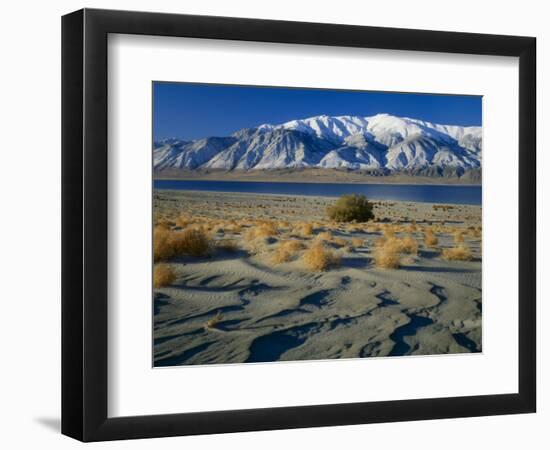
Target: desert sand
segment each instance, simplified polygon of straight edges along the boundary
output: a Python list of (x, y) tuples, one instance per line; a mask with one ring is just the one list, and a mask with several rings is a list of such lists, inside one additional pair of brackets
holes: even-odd
[[(202, 229), (209, 238), (209, 251), (201, 256), (181, 255), (162, 261), (174, 272), (174, 279), (166, 285), (154, 289), (154, 366), (164, 366), (391, 356), (467, 353), (482, 351), (481, 332), (481, 207), (388, 201), (375, 202), (375, 221), (366, 223), (331, 223), (324, 212), (336, 199), (320, 197), (156, 190), (154, 194), (155, 225), (173, 233), (190, 228)], [(419, 249), (399, 254), (399, 268), (379, 268), (373, 258), (381, 241), (391, 234), (398, 238), (413, 238)], [(322, 270), (310, 269), (304, 262), (304, 252), (320, 242), (331, 254), (335, 262)], [(445, 259), (445, 250), (458, 245), (468, 248), (472, 255), (464, 261)], [(277, 251), (288, 241), (293, 241), (292, 251), (279, 258)], [(427, 232), (437, 237), (437, 244), (427, 246), (423, 240)], [(254, 231), (266, 225), (272, 230), (253, 238)]]

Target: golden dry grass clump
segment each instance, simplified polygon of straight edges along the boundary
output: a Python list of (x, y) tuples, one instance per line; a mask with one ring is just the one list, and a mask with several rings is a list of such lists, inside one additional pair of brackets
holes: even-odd
[(460, 245), (452, 248), (444, 249), (442, 253), (442, 257), (447, 260), (456, 261), (468, 261), (472, 259), (472, 254), (469, 248), (463, 245)]
[(323, 231), (317, 235), (315, 239), (319, 241), (325, 241), (329, 242), (332, 241), (333, 237), (332, 233), (329, 231)]
[(292, 232), (300, 236), (307, 237), (312, 235), (313, 233), (313, 228), (314, 230), (313, 224), (306, 222), (301, 222), (297, 223)]
[(201, 229), (190, 228), (176, 232), (170, 231), (162, 227), (156, 227), (153, 236), (153, 247), (154, 261), (156, 262), (170, 259), (174, 257), (186, 254), (194, 257), (205, 256), (209, 253), (210, 245), (208, 235)]
[(223, 223), (217, 223), (219, 224), (215, 224), (209, 227), (209, 230), (216, 234), (225, 234), (226, 231), (225, 226)]
[(452, 209), (454, 209), (454, 206), (450, 205), (443, 205), (434, 204), (432, 207), (434, 211), (443, 210), (441, 211), (447, 212)]
[(334, 238), (333, 242), (337, 245), (341, 247), (348, 245), (348, 241), (344, 238), (340, 237), (335, 237), (337, 238)]
[(400, 254), (399, 247), (390, 241), (387, 241), (384, 245), (377, 247), (374, 252), (374, 258), (375, 266), (379, 268), (388, 269), (395, 269), (399, 268), (400, 264)]
[(177, 226), (184, 228), (189, 225), (192, 221), (190, 217), (185, 214), (181, 213), (176, 219), (175, 222)]
[(383, 236), (387, 239), (395, 237), (395, 230), (393, 226), (391, 225), (387, 225), (382, 228)]
[(481, 238), (481, 231), (480, 227), (475, 227), (471, 226), (470, 228), (469, 226), (469, 236), (473, 238)]
[(291, 240), (284, 241), (279, 244), (279, 248), (282, 248), (289, 252), (294, 253), (305, 248), (306, 246), (304, 243), (298, 240), (294, 239), (289, 239)]
[(288, 262), (294, 259), (297, 253), (301, 250), (305, 248), (305, 245), (301, 242), (295, 239), (280, 242), (275, 250), (271, 255), (271, 260), (272, 264), (279, 264), (283, 263)]
[(259, 221), (257, 225), (250, 228), (245, 232), (244, 238), (248, 242), (261, 238), (276, 236), (278, 234), (278, 230), (277, 225), (271, 222), (265, 221)]
[(340, 264), (340, 258), (327, 248), (321, 243), (316, 243), (303, 253), (302, 260), (307, 269), (314, 271), (323, 271)]
[(170, 285), (176, 280), (176, 275), (172, 267), (166, 264), (157, 264), (154, 266), (153, 279), (154, 288), (158, 288)]
[(454, 241), (455, 244), (459, 244), (464, 242), (464, 232), (461, 230), (456, 230), (454, 233), (453, 237)]
[(172, 235), (172, 241), (176, 256), (183, 254), (196, 257), (208, 255), (210, 248), (210, 241), (206, 232), (201, 229), (186, 229), (180, 232), (174, 232)]
[(207, 321), (204, 326), (207, 329), (211, 329), (215, 328), (218, 323), (222, 321), (223, 315), (218, 311), (216, 315)]
[(257, 222), (258, 227), (257, 227), (260, 238), (261, 237), (276, 236), (278, 233), (278, 228), (277, 223), (267, 220), (263, 220)]
[(276, 227), (274, 231), (274, 229), (269, 225), (263, 223), (258, 226), (252, 226), (251, 228), (247, 229), (243, 236), (248, 252), (252, 254), (257, 254), (262, 252), (266, 250), (267, 238), (274, 236), (274, 232), (277, 232)]
[(245, 247), (247, 251), (250, 255), (254, 255), (262, 253), (266, 251), (267, 249), (266, 239), (264, 238), (256, 238), (258, 239), (254, 239), (246, 241)]
[(384, 235), (375, 240), (374, 246), (378, 248), (385, 247), (391, 247), (397, 249), (398, 253), (417, 254), (418, 250), (418, 242), (412, 236), (408, 236), (403, 238), (399, 238), (392, 233), (388, 236)]
[(374, 246), (376, 247), (380, 247), (384, 246), (384, 245), (388, 239), (384, 236), (381, 236), (374, 241)]
[(282, 221), (278, 221), (278, 227), (281, 228), (288, 229), (290, 226), (290, 222), (289, 222), (285, 220), (280, 220)]
[(351, 243), (353, 247), (363, 247), (364, 245), (364, 239), (355, 237), (351, 239)]
[(156, 226), (153, 233), (153, 251), (154, 261), (156, 262), (169, 259), (174, 256), (174, 251), (173, 247), (171, 243), (171, 232), (166, 228), (162, 226)]
[(389, 238), (381, 237), (376, 243), (376, 248), (374, 252), (374, 261), (376, 267), (387, 269), (395, 269), (400, 267), (401, 259), (401, 254), (418, 254), (418, 242), (411, 235), (403, 238), (393, 237)]
[(413, 233), (417, 231), (418, 229), (418, 228), (415, 222), (413, 222), (408, 225), (407, 230), (409, 233)]
[(424, 233), (424, 243), (426, 247), (432, 247), (432, 248), (437, 246), (439, 241), (438, 240), (434, 233), (429, 230)]
[(397, 244), (399, 247), (401, 252), (408, 254), (417, 254), (418, 252), (418, 243), (416, 239), (415, 240), (412, 236), (408, 236), (403, 238), (397, 239)]
[(371, 224), (373, 225), (368, 225), (365, 229), (366, 232), (369, 233), (376, 233), (380, 231), (380, 225), (378, 224)]
[(165, 219), (161, 219), (155, 223), (155, 228), (163, 229), (164, 230), (169, 231), (171, 228), (172, 227), (171, 222)]
[(229, 233), (236, 234), (240, 234), (242, 230), (243, 226), (242, 224), (231, 221), (233, 222), (226, 226), (226, 231)]
[(270, 260), (273, 265), (281, 264), (287, 262), (291, 261), (293, 259), (293, 255), (289, 252), (286, 250), (282, 248), (276, 248), (270, 256)]
[(352, 223), (345, 225), (344, 228), (347, 232), (351, 233), (355, 233), (364, 231), (364, 227), (361, 225), (353, 223)]

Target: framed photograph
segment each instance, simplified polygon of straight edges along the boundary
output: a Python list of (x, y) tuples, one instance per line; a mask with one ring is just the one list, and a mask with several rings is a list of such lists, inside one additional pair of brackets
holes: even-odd
[(93, 441), (536, 412), (536, 321), (535, 38), (260, 20), (84, 9), (62, 17), (62, 172), (63, 178), (62, 433), (83, 441)]

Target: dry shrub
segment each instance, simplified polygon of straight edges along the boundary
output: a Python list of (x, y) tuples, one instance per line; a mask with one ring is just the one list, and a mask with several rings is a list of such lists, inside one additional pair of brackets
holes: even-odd
[(417, 253), (418, 248), (418, 244), (415, 239), (410, 237), (402, 238), (394, 237), (385, 239), (382, 237), (377, 243), (378, 248), (394, 249), (396, 252), (400, 253), (413, 254)]
[(388, 239), (384, 236), (381, 236), (375, 240), (374, 243), (375, 247), (380, 247), (384, 246)]
[(235, 234), (240, 234), (244, 225), (237, 223), (232, 223), (226, 227), (227, 232)]
[(279, 244), (279, 248), (285, 249), (287, 251), (294, 253), (305, 248), (305, 244), (304, 243), (300, 241), (295, 239), (291, 239), (291, 240), (284, 241)]
[(214, 224), (210, 229), (213, 233), (218, 234), (225, 234), (225, 225), (222, 223), (217, 223), (219, 224)]
[(357, 224), (349, 224), (343, 228), (350, 233), (355, 233), (364, 231), (364, 227)]
[(190, 224), (186, 227), (185, 231), (189, 230), (193, 230), (205, 233), (205, 234), (208, 233), (209, 229), (210, 229), (210, 225), (208, 221), (206, 221), (206, 223), (195, 222)]
[(403, 253), (408, 254), (417, 254), (418, 250), (418, 242), (411, 235), (404, 238), (390, 237), (392, 238), (381, 237), (376, 243), (376, 248), (374, 252), (374, 257), (375, 265), (380, 268), (391, 269), (397, 269), (400, 265), (401, 259), (400, 255)]
[(366, 227), (366, 229), (365, 229), (367, 233), (375, 233), (380, 231), (380, 227), (378, 224), (374, 224)]
[(266, 239), (264, 238), (255, 238), (257, 239), (248, 240), (246, 243), (245, 247), (249, 254), (254, 255), (261, 253), (263, 253), (267, 248)]
[(454, 209), (454, 206), (450, 205), (441, 205), (436, 204), (432, 205), (433, 210), (438, 211), (436, 210), (441, 210), (447, 212), (452, 209)]
[(438, 238), (430, 231), (429, 231), (424, 234), (424, 244), (428, 247), (436, 247), (438, 244)]
[(155, 262), (172, 258), (175, 254), (174, 249), (171, 242), (171, 231), (170, 231), (162, 226), (158, 226), (154, 228), (153, 237), (153, 254)]
[(176, 275), (172, 267), (166, 264), (158, 264), (154, 266), (153, 281), (154, 287), (158, 288), (170, 285), (176, 280)]
[(187, 255), (196, 257), (208, 255), (210, 248), (210, 244), (208, 236), (202, 229), (198, 229), (190, 228), (191, 229), (186, 229), (180, 232), (173, 232), (169, 240), (174, 248), (174, 255)]
[(279, 221), (277, 225), (278, 225), (279, 228), (283, 228), (288, 229), (290, 226), (290, 222), (286, 221)]
[(385, 244), (375, 249), (374, 258), (375, 266), (379, 268), (388, 269), (395, 269), (399, 268), (400, 264), (400, 255), (399, 246), (390, 240), (388, 240)]
[(364, 239), (355, 237), (351, 239), (351, 244), (355, 247), (363, 247), (364, 245)]
[(180, 214), (176, 219), (175, 221), (176, 225), (180, 226), (180, 227), (184, 228), (189, 225), (192, 221), (189, 216), (188, 216), (184, 214)]
[(256, 235), (256, 229), (254, 228), (250, 228), (246, 230), (243, 236), (244, 239), (246, 243), (249, 243), (255, 240), (257, 236)]
[(461, 230), (456, 230), (453, 237), (455, 245), (456, 244), (459, 244), (464, 242), (464, 232)]
[(325, 231), (320, 233), (316, 236), (317, 241), (318, 240), (321, 241), (326, 241), (328, 242), (332, 241), (333, 237), (332, 233), (329, 231)]
[(471, 227), (469, 233), (469, 235), (473, 238), (481, 238), (481, 230), (477, 229), (479, 228)]
[(221, 313), (222, 312), (217, 312), (217, 314), (212, 318), (207, 321), (204, 326), (206, 329), (210, 329), (215, 328), (216, 325), (222, 320), (223, 316)]
[(305, 248), (305, 245), (301, 242), (292, 238), (291, 240), (283, 241), (279, 243), (277, 248), (271, 255), (271, 260), (272, 264), (279, 264), (293, 260), (297, 252)]
[(335, 239), (334, 237), (334, 243), (339, 246), (342, 247), (348, 245), (348, 241), (344, 238), (340, 237), (336, 237)]
[(329, 269), (327, 268), (338, 266), (340, 263), (340, 258), (330, 250), (324, 247), (323, 243), (316, 243), (303, 253), (302, 260), (307, 269), (314, 271), (323, 271)]
[(397, 239), (398, 243), (400, 247), (400, 251), (407, 254), (417, 254), (418, 252), (418, 243), (416, 239), (415, 239), (411, 236), (407, 236), (407, 237), (399, 239)]
[(276, 225), (274, 223), (265, 221), (261, 221), (258, 225), (248, 229), (246, 232), (244, 237), (247, 242), (250, 242), (260, 238), (275, 236), (279, 233)]
[(270, 258), (271, 262), (271, 263), (275, 265), (291, 261), (293, 258), (293, 254), (283, 248), (278, 248), (273, 251)]
[(388, 225), (383, 228), (383, 234), (387, 239), (394, 238), (395, 236), (395, 230), (393, 226), (389, 225)]
[(327, 208), (327, 214), (331, 220), (339, 222), (353, 222), (351, 221), (364, 222), (374, 219), (373, 206), (363, 194), (354, 194), (350, 195), (344, 195), (337, 200), (334, 205)]
[(256, 228), (258, 237), (265, 237), (276, 236), (278, 233), (278, 228), (276, 223), (269, 221), (260, 221), (259, 220), (258, 225)]
[(447, 260), (462, 261), (468, 261), (472, 259), (472, 254), (469, 248), (463, 245), (460, 245), (453, 248), (444, 249), (442, 253), (442, 257)]
[(174, 223), (166, 219), (161, 219), (155, 222), (155, 228), (163, 229), (164, 230), (169, 231), (173, 225)]
[(313, 230), (314, 228), (312, 224), (307, 222), (303, 222), (297, 224), (293, 231), (295, 234), (306, 237), (310, 236), (313, 234)]

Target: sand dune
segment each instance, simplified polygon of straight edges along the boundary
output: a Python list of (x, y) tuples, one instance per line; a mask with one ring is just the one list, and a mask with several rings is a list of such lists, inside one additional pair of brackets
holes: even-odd
[[(159, 366), (323, 359), (481, 352), (481, 238), (465, 234), (465, 243), (472, 252), (471, 261), (447, 261), (442, 258), (441, 250), (454, 246), (451, 227), (467, 230), (480, 225), (481, 207), (458, 206), (443, 210), (432, 205), (400, 202), (380, 202), (376, 208), (377, 217), (403, 226), (414, 225), (414, 230), (396, 234), (412, 236), (420, 245), (417, 255), (403, 255), (400, 269), (378, 269), (373, 264), (375, 241), (383, 234), (362, 224), (355, 226), (324, 223), (324, 209), (334, 199), (306, 197), (164, 191), (156, 191), (155, 196), (155, 211), (159, 218), (173, 217), (181, 213), (214, 220), (249, 220), (262, 218), (289, 222), (280, 225), (277, 234), (261, 241), (261, 249), (250, 253), (243, 236), (248, 226), (236, 231), (213, 225), (211, 232), (212, 245), (223, 239), (233, 239), (237, 244), (234, 251), (218, 250), (205, 257), (178, 257), (168, 261), (176, 274), (176, 280), (171, 285), (154, 290), (154, 364)], [(311, 271), (304, 267), (300, 249), (286, 262), (274, 264), (272, 258), (281, 241), (295, 239), (310, 247), (320, 233), (330, 230), (333, 238), (324, 244), (338, 256), (341, 265), (325, 271)], [(423, 229), (433, 225), (440, 227), (438, 248), (427, 248), (422, 244)], [(293, 226), (306, 218), (316, 225), (311, 236), (293, 236)]]

